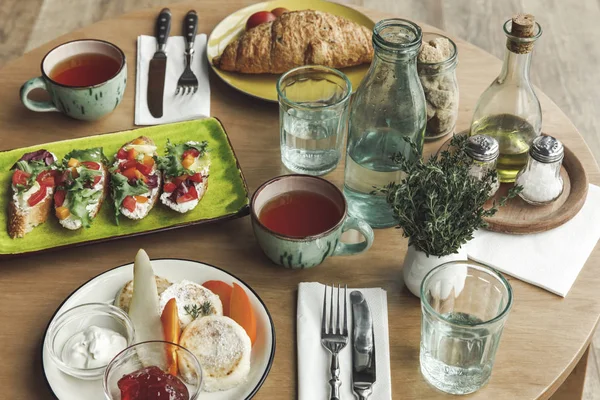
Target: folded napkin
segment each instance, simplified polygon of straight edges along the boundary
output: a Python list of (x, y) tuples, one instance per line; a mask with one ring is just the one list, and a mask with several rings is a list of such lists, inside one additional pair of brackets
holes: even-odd
[(147, 95), (149, 63), (157, 49), (155, 37), (143, 35), (138, 37), (135, 115), (135, 125), (155, 125), (210, 116), (210, 91), (208, 75), (208, 67), (206, 59), (206, 51), (207, 37), (204, 33), (196, 36), (194, 47), (195, 51), (192, 61), (191, 69), (198, 79), (199, 84), (197, 92), (192, 95), (175, 95), (177, 83), (185, 67), (184, 53), (185, 49), (185, 41), (182, 35), (169, 37), (166, 50), (167, 54), (167, 63), (163, 103), (163, 118), (154, 118), (150, 113), (147, 103)]
[[(298, 290), (297, 318), (298, 374), (298, 392), (299, 400), (329, 399), (330, 386), (328, 382), (330, 378), (330, 354), (321, 344), (321, 320), (323, 303), (324, 285), (317, 283), (300, 283)], [(388, 400), (392, 398), (391, 393), (390, 364), (387, 305), (387, 293), (381, 288), (369, 288), (359, 289), (363, 294), (369, 306), (373, 318), (376, 355), (376, 373), (377, 377), (370, 400)], [(351, 305), (349, 297), (353, 289), (347, 288), (349, 344), (340, 352), (339, 360), (340, 364), (340, 377), (342, 384), (340, 391), (341, 399), (354, 399), (352, 388), (352, 357), (351, 352), (352, 318)]]
[(527, 235), (512, 235), (480, 230), (475, 233), (474, 238), (467, 246), (467, 252), (470, 259), (489, 265), (507, 274), (529, 283), (540, 287), (565, 298), (600, 237), (600, 186), (590, 185), (584, 206), (575, 217), (563, 225), (549, 231)]

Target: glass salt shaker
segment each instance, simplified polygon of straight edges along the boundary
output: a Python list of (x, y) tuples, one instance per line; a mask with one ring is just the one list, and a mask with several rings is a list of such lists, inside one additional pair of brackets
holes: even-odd
[[(468, 138), (465, 152), (473, 161), (468, 174), (480, 180), (484, 179), (490, 170), (496, 170), (496, 167), (499, 154), (499, 145), (496, 139), (492, 138), (491, 136), (480, 134)], [(497, 191), (500, 185), (497, 175), (493, 183), (488, 197), (492, 197)]]
[(529, 152), (529, 156), (526, 166), (518, 173), (515, 184), (524, 187), (519, 196), (526, 202), (533, 205), (545, 205), (553, 202), (563, 193), (563, 180), (560, 174), (562, 162), (564, 155), (564, 146), (560, 141), (551, 136), (540, 136), (534, 140)]
[(458, 61), (458, 52), (455, 43), (447, 37), (436, 33), (423, 33), (423, 43), (417, 61), (418, 74), (425, 94), (427, 110), (427, 122), (425, 134), (425, 140), (435, 140), (454, 132), (458, 115), (459, 90), (456, 73)]

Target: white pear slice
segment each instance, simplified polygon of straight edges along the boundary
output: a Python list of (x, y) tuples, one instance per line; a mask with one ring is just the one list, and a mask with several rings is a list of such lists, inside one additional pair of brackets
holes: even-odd
[[(129, 311), (129, 316), (133, 323), (135, 330), (135, 343), (153, 340), (164, 340), (164, 335), (159, 313), (159, 300), (155, 277), (150, 260), (146, 252), (141, 248), (136, 255), (134, 264), (133, 293)], [(159, 349), (158, 345), (153, 349), (148, 351), (138, 352), (138, 356), (144, 365), (154, 365), (161, 366), (166, 364), (164, 348), (159, 351), (151, 351)]]

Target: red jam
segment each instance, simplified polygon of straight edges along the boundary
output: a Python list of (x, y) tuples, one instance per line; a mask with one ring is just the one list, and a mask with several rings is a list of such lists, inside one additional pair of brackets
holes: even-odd
[(187, 388), (183, 382), (175, 376), (164, 372), (159, 368), (155, 366), (151, 366), (123, 376), (118, 382), (118, 386), (121, 392), (121, 400), (189, 400), (189, 393)]

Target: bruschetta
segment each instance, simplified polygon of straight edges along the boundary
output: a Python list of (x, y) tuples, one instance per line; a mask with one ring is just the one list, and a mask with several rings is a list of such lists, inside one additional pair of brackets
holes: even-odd
[(76, 230), (82, 227), (88, 227), (99, 212), (107, 193), (108, 181), (107, 161), (101, 147), (82, 150), (73, 150), (64, 157), (60, 172), (57, 176), (56, 191), (54, 195), (55, 213), (61, 225), (69, 230)]
[(158, 199), (161, 185), (161, 174), (155, 162), (157, 148), (150, 138), (142, 136), (122, 146), (115, 156), (116, 160), (111, 170), (111, 189), (117, 225), (119, 221), (119, 216), (123, 215), (129, 219), (140, 220), (147, 216), (154, 206)]
[(166, 155), (159, 158), (159, 166), (163, 175), (163, 192), (160, 198), (162, 203), (173, 210), (181, 213), (185, 213), (195, 208), (206, 192), (208, 185), (210, 162), (207, 152), (207, 141), (195, 142), (191, 141), (181, 144), (173, 144), (168, 140), (167, 145)]
[(38, 151), (24, 154), (12, 168), (13, 172), (11, 185), (12, 191), (12, 197), (9, 204), (8, 213), (8, 233), (11, 238), (22, 238), (36, 226), (45, 222), (50, 214), (52, 207), (52, 197), (55, 186), (55, 166), (56, 158), (54, 154), (43, 149)]

